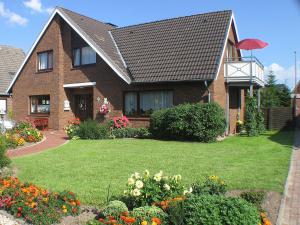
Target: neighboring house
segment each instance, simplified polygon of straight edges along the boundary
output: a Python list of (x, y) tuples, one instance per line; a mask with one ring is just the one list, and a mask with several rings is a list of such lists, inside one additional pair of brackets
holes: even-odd
[(300, 123), (300, 80), (292, 91), (291, 97), (292, 99), (292, 104), (295, 111), (295, 115), (299, 120)]
[[(263, 86), (263, 67), (257, 60), (249, 61), (241, 61), (241, 52), (233, 47), (239, 41), (232, 11), (223, 11), (170, 19), (120, 28), (108, 23), (104, 23), (62, 8), (57, 7), (29, 52), (15, 78), (8, 89), (13, 95), (13, 107), (15, 119), (19, 120), (25, 117), (49, 119), (49, 127), (55, 129), (62, 129), (72, 117), (79, 117), (82, 121), (91, 118), (101, 121), (116, 116), (127, 115), (134, 126), (147, 126), (149, 122), (149, 114), (154, 110), (188, 102), (192, 103), (213, 101), (219, 103), (226, 113), (228, 129), (231, 133), (235, 132), (236, 122), (239, 118), (243, 120), (245, 103), (245, 90), (249, 87), (250, 75), (250, 65), (252, 65), (254, 87)], [(104, 103), (108, 103), (110, 111), (108, 115), (104, 116), (100, 113), (100, 108)]]
[(4, 45), (0, 45), (0, 112), (6, 114), (12, 110), (12, 101), (11, 96), (7, 91), (8, 88), (25, 57), (25, 55), (22, 49)]

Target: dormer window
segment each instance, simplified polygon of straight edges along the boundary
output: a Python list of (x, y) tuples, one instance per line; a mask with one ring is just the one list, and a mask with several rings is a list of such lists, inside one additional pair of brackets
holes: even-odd
[(53, 51), (51, 51), (53, 50), (49, 51), (38, 53), (38, 71), (52, 70), (53, 68)]
[(73, 49), (73, 67), (76, 67), (84, 65), (96, 64), (96, 52), (89, 46), (86, 47), (78, 48)]

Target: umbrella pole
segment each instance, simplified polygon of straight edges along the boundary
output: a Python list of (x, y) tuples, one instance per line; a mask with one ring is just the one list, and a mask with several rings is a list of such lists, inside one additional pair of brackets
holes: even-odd
[(252, 74), (252, 64), (253, 54), (251, 49), (251, 53), (250, 66), (250, 97), (253, 97), (253, 89)]

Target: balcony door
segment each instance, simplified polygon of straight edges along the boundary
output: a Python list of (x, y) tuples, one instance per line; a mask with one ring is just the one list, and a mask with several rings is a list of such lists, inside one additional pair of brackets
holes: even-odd
[(83, 121), (94, 118), (93, 117), (93, 103), (92, 94), (79, 94), (75, 95), (75, 116), (81, 120), (82, 121)]

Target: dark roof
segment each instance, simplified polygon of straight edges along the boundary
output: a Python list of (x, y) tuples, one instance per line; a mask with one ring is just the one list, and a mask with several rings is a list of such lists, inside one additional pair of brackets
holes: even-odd
[(6, 92), (8, 87), (15, 75), (25, 57), (25, 55), (22, 49), (17, 48), (3, 45), (0, 45), (0, 95), (8, 94)]
[(215, 78), (218, 69), (231, 19), (232, 11), (215, 12), (159, 21), (121, 28), (116, 28), (112, 30), (112, 34), (133, 78), (132, 82), (156, 82), (173, 81), (196, 80), (209, 80)]
[(109, 32), (111, 30), (115, 28), (115, 26), (109, 23), (104, 23), (91, 18), (85, 16), (60, 7), (57, 7), (60, 11), (67, 15), (85, 34), (99, 47), (109, 60), (115, 64), (124, 74), (128, 76), (126, 68), (124, 64), (113, 39)]

